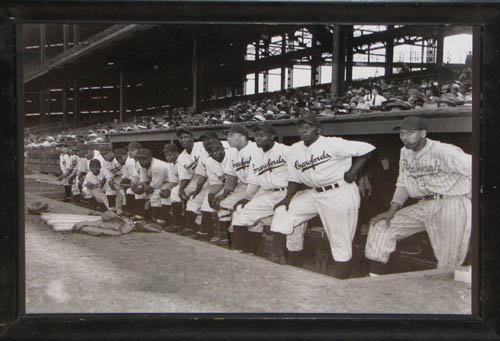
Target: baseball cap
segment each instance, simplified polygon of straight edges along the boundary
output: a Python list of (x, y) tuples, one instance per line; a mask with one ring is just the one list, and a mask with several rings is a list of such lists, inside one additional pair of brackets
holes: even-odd
[(297, 125), (298, 125), (302, 123), (306, 123), (319, 127), (320, 125), (319, 121), (318, 120), (314, 114), (305, 114), (297, 119)]
[(163, 149), (163, 152), (179, 152), (178, 146), (173, 143), (169, 143), (165, 145)]
[(206, 131), (200, 135), (200, 139), (202, 140), (208, 138), (212, 138), (217, 139), (219, 138), (217, 133), (214, 131)]
[(276, 133), (276, 129), (271, 124), (267, 122), (263, 122), (252, 127), (252, 130), (255, 131), (262, 131), (266, 133), (275, 135)]
[(229, 133), (238, 133), (244, 135), (245, 137), (249, 138), (250, 135), (248, 129), (241, 125), (232, 125), (229, 131)]
[(141, 157), (145, 158), (152, 157), (152, 154), (150, 150), (146, 148), (142, 148), (137, 152), (136, 157), (136, 158), (140, 158)]
[(398, 126), (393, 127), (393, 131), (398, 131), (402, 129), (413, 130), (423, 130), (427, 129), (427, 124), (426, 124), (418, 117), (412, 116), (410, 116), (403, 119)]
[(183, 127), (181, 127), (177, 129), (176, 134), (177, 137), (184, 133), (188, 134), (192, 136), (193, 135), (192, 131), (187, 128)]

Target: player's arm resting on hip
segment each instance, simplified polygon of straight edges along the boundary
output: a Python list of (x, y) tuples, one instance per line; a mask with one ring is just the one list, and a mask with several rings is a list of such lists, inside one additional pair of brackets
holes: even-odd
[(200, 174), (196, 174), (195, 176), (196, 186), (195, 191), (194, 189), (193, 193), (189, 196), (194, 199), (201, 191), (204, 185), (207, 180), (207, 177)]
[(288, 183), (286, 196), (279, 202), (274, 206), (274, 210), (280, 206), (284, 205), (286, 209), (287, 210), (288, 210), (290, 202), (297, 192), (298, 192), (307, 188), (304, 184), (296, 182), (289, 181)]
[(395, 214), (405, 203), (409, 196), (408, 192), (406, 187), (401, 186), (397, 186), (394, 193), (393, 198), (390, 205), (390, 208), (386, 211), (379, 214), (370, 220), (370, 224), (373, 225), (377, 223), (381, 220), (385, 220), (388, 224)]
[(353, 162), (351, 167), (344, 175), (344, 180), (349, 183), (351, 183), (356, 180), (357, 177), (368, 161), (369, 158), (373, 155), (374, 151), (373, 149), (372, 151), (371, 151), (367, 153), (356, 157), (354, 162)]

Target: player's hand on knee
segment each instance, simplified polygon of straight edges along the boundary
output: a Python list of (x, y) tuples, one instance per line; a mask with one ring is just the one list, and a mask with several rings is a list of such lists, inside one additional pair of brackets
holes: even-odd
[(179, 191), (179, 197), (184, 201), (190, 200), (189, 199), (189, 198), (185, 192), (186, 191)]
[(165, 198), (163, 199), (168, 199), (170, 197), (171, 191), (168, 189), (164, 189), (160, 191), (160, 197)]
[(198, 190), (194, 191), (194, 192), (190, 194), (190, 198), (193, 199), (197, 198), (196, 197), (200, 192), (201, 191)]
[(387, 222), (385, 223), (389, 223), (391, 219), (392, 219), (394, 215), (392, 212), (388, 211), (381, 213), (376, 216), (370, 220), (370, 225), (374, 225), (378, 223), (379, 221), (384, 220)]
[(283, 199), (274, 206), (274, 210), (275, 210), (279, 207), (284, 205), (286, 210), (288, 211), (290, 202), (290, 200), (286, 198)]
[(240, 204), (242, 209), (243, 207), (244, 209), (245, 205), (250, 201), (248, 199), (243, 199), (239, 200), (234, 206), (233, 208), (235, 211)]

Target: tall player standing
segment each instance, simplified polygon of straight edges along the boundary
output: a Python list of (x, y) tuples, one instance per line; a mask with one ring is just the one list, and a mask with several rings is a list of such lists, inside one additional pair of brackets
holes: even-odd
[[(298, 119), (298, 133), (302, 141), (295, 143), (291, 148), (290, 154), (288, 188), (286, 197), (276, 205), (276, 210), (272, 222), (271, 231), (287, 235), (286, 245), (302, 244), (305, 230), (297, 227), (319, 214), (329, 240), (333, 258), (336, 263), (336, 270), (335, 277), (340, 278), (348, 278), (351, 272), (352, 244), (357, 224), (360, 195), (355, 179), (376, 147), (364, 142), (346, 140), (338, 137), (326, 137), (321, 135), (320, 123), (314, 115), (307, 115)], [(300, 191), (305, 185), (308, 189)]]

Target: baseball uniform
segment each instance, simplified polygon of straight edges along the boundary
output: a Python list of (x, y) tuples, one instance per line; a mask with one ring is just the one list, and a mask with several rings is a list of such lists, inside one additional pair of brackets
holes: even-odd
[[(456, 146), (432, 140), (427, 138), (424, 146), (419, 152), (403, 147), (400, 152), (399, 175), (395, 187), (400, 191), (406, 191), (409, 197), (422, 199), (415, 204), (398, 210), (387, 226), (385, 219), (380, 221), (370, 228), (366, 245), (365, 254), (366, 258), (387, 264), (390, 254), (395, 250), (397, 241), (401, 239), (422, 231), (427, 231), (435, 255), (438, 261), (438, 268), (453, 268), (461, 265), (465, 259), (468, 249), (471, 230), (471, 157)], [(395, 194), (393, 201), (403, 205)]]
[[(114, 210), (120, 215), (122, 211), (123, 202), (124, 198), (124, 192), (120, 189), (119, 185), (122, 178), (124, 165), (122, 165), (115, 159), (112, 161), (104, 161), (102, 165), (102, 171), (107, 180), (104, 189), (105, 193), (108, 197), (108, 199), (110, 206), (110, 210)], [(113, 183), (116, 189), (111, 189), (110, 183)], [(114, 200), (111, 199), (114, 197)]]
[(240, 200), (244, 198), (248, 175), (251, 170), (251, 161), (261, 157), (262, 151), (254, 142), (249, 141), (245, 147), (235, 153), (231, 153), (231, 158), (224, 166), (224, 172), (229, 175), (237, 177), (239, 185), (235, 188), (233, 192), (228, 195), (225, 199), (220, 202), (220, 207), (227, 210), (232, 211), (234, 205)]
[(253, 198), (246, 204), (244, 208), (238, 207), (237, 211), (233, 213), (233, 225), (240, 226), (248, 226), (250, 232), (262, 232), (262, 224), (256, 224), (261, 220), (272, 216), (274, 212), (274, 206), (286, 196), (288, 181), (288, 164), (290, 147), (279, 143), (274, 143), (273, 148), (258, 155), (251, 161), (251, 167), (247, 179), (247, 183), (259, 186), (259, 189)]
[(146, 198), (149, 199), (150, 205), (152, 207), (161, 207), (161, 201), (160, 192), (168, 182), (168, 177), (169, 167), (167, 163), (159, 159), (153, 158), (149, 167), (148, 168), (140, 167), (139, 180), (140, 183), (148, 183), (150, 187), (154, 190), (152, 194), (146, 194)]
[(315, 142), (307, 147), (302, 140), (291, 146), (289, 162), (289, 181), (303, 184), (310, 188), (296, 194), (291, 201), (288, 210), (283, 206), (277, 207), (270, 230), (287, 235), (287, 247), (301, 250), (305, 228), (295, 228), (319, 214), (330, 243), (333, 258), (339, 262), (348, 262), (352, 256), (352, 243), (357, 223), (360, 195), (356, 182), (348, 183), (344, 181), (344, 174), (352, 167), (352, 157), (364, 155), (376, 149), (371, 144), (355, 141), (351, 141), (336, 137), (328, 137), (320, 136)]
[[(195, 142), (191, 153), (188, 153), (185, 149), (179, 156), (177, 162), (178, 176), (180, 180), (191, 180), (185, 189), (185, 193), (189, 196), (196, 188), (196, 184), (195, 175), (198, 174), (202, 176), (206, 176), (205, 167), (203, 163), (208, 157), (208, 154), (205, 149), (202, 142)], [(208, 188), (208, 183), (205, 183), (201, 191), (194, 199), (190, 198), (186, 205), (186, 210), (198, 214), (200, 213), (201, 207)], [(171, 199), (173, 203), (182, 201), (179, 195), (179, 186), (175, 186), (171, 192)]]
[[(90, 170), (86, 175), (83, 183), (82, 192), (84, 199), (89, 199), (94, 198), (98, 203), (102, 203), (109, 209), (108, 201), (103, 188), (105, 185), (101, 186), (106, 179), (102, 170), (98, 175), (94, 175)], [(90, 189), (85, 186), (89, 184), (95, 185), (93, 189)]]

